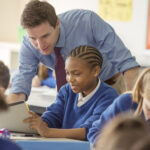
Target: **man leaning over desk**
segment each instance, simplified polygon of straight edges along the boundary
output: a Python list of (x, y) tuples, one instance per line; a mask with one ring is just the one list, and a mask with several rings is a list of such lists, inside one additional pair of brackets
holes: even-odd
[[(27, 36), (25, 36), (21, 46), (19, 62), (19, 72), (13, 78), (12, 82), (11, 93), (8, 97), (8, 102), (11, 103), (16, 101), (29, 99), (28, 98), (31, 88), (31, 83), (32, 79), (36, 73), (39, 62), (41, 62), (48, 67), (54, 69), (54, 66), (56, 57), (54, 53), (54, 50), (56, 47), (60, 49), (61, 56), (65, 62), (66, 57), (71, 50), (80, 45), (89, 45), (97, 48), (102, 53), (104, 62), (102, 68), (100, 75), (99, 74), (100, 79), (111, 85), (112, 87), (116, 88), (119, 93), (121, 93), (125, 90), (131, 90), (139, 72), (139, 65), (126, 47), (117, 35), (112, 27), (103, 20), (95, 13), (91, 11), (87, 10), (71, 10), (61, 14), (57, 16), (54, 9), (52, 5), (47, 2), (43, 2), (36, 0), (30, 2), (26, 5), (21, 17), (21, 23), (23, 27), (27, 32)], [(57, 83), (64, 79), (58, 79), (56, 74)]]

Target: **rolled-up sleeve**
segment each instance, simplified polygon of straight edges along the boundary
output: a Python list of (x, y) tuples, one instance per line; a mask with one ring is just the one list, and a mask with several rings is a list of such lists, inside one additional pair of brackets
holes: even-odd
[(131, 68), (133, 68), (139, 66), (139, 65), (136, 61), (135, 57), (131, 55), (131, 53), (127, 47), (124, 44), (119, 37), (115, 32), (113, 28), (103, 20), (96, 14), (95, 13), (91, 13), (91, 25), (94, 39), (98, 45), (99, 49), (102, 53), (102, 54), (106, 56), (109, 62), (110, 61), (118, 70), (118, 71), (122, 72), (122, 73)]

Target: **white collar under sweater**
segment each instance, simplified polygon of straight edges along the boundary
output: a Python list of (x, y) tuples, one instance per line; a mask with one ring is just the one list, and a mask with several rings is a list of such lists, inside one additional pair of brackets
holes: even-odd
[(77, 106), (79, 107), (86, 103), (97, 91), (100, 86), (101, 80), (100, 82), (100, 78), (96, 87), (92, 92), (91, 90), (91, 94), (90, 92), (87, 96), (83, 97), (82, 93), (79, 93)]

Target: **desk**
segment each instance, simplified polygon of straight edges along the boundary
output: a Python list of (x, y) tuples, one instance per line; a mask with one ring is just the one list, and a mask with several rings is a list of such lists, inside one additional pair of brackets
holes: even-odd
[(50, 138), (33, 138), (35, 137), (31, 138), (27, 137), (23, 140), (20, 140), (22, 139), (16, 141), (17, 144), (21, 147), (26, 150), (88, 150), (92, 149), (90, 147), (90, 143), (86, 141), (73, 140), (69, 139)]

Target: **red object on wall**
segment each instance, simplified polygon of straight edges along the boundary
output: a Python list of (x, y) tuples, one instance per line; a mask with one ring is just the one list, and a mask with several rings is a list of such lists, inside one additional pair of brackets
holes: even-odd
[(146, 49), (150, 50), (150, 0), (148, 2), (148, 15), (147, 28), (147, 38)]

